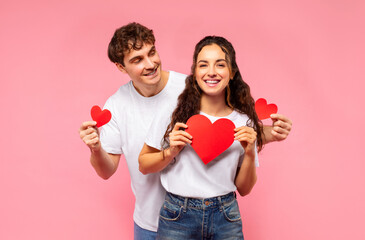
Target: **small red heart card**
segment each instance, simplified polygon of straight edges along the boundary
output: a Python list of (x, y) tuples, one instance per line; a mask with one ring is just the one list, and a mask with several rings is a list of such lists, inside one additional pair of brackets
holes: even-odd
[(267, 103), (266, 99), (262, 98), (261, 98), (257, 100), (255, 104), (255, 108), (258, 118), (261, 120), (265, 119), (270, 118), (270, 115), (274, 113), (277, 113), (278, 109), (278, 107), (274, 104), (267, 104)]
[(96, 105), (92, 107), (91, 112), (91, 116), (93, 120), (97, 122), (97, 127), (100, 127), (106, 124), (110, 121), (112, 116), (110, 111), (108, 109), (100, 110), (102, 109), (98, 106)]
[(193, 136), (191, 145), (192, 147), (204, 163), (207, 164), (213, 160), (231, 146), (234, 141), (234, 133), (235, 125), (231, 120), (223, 118), (219, 119), (212, 124), (210, 120), (206, 117), (202, 115), (195, 115), (190, 117), (186, 124), (188, 125), (186, 132)]

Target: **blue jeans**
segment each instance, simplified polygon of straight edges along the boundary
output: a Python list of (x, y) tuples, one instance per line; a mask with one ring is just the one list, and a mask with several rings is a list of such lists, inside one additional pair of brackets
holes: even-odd
[(209, 240), (207, 239), (221, 240), (236, 240), (238, 239), (243, 240), (242, 223), (237, 201), (236, 202), (235, 193), (232, 192), (226, 195), (212, 198), (204, 199), (187, 198), (168, 193), (166, 194), (165, 201), (160, 211), (159, 225), (156, 239), (163, 240), (175, 240), (196, 239)]
[(156, 232), (151, 231), (144, 229), (140, 227), (135, 223), (134, 224), (134, 240), (155, 240), (156, 238)]

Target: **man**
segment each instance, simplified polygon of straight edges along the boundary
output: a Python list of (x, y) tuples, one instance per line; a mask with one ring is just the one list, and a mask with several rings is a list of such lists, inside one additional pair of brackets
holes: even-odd
[[(134, 239), (155, 239), (160, 208), (164, 200), (165, 192), (160, 183), (159, 174), (153, 174), (143, 175), (139, 170), (138, 157), (143, 145), (152, 120), (157, 116), (163, 114), (171, 114), (167, 110), (176, 105), (177, 98), (184, 88), (186, 75), (174, 72), (163, 71), (161, 67), (161, 61), (154, 45), (155, 41), (153, 31), (137, 23), (131, 23), (116, 30), (108, 48), (108, 56), (120, 71), (129, 75), (131, 81), (119, 88), (117, 92), (108, 99), (104, 107), (110, 110), (112, 114), (112, 120), (101, 128), (100, 136), (95, 121), (84, 122), (80, 128), (80, 137), (91, 150), (91, 163), (98, 175), (104, 179), (111, 177), (117, 169), (121, 154), (124, 154), (131, 177), (132, 189), (136, 199), (133, 219), (135, 223), (134, 228)], [(272, 127), (265, 127), (266, 142), (285, 140), (291, 129), (291, 121), (282, 115), (276, 114), (274, 118), (274, 123)]]

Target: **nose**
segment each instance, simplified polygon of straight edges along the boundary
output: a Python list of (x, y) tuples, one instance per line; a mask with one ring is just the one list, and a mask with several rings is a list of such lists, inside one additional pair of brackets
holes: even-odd
[(148, 69), (154, 68), (154, 63), (151, 58), (146, 58), (146, 63), (145, 68)]
[(215, 70), (215, 67), (209, 67), (208, 72), (209, 73), (207, 73), (209, 77), (215, 77), (217, 74)]

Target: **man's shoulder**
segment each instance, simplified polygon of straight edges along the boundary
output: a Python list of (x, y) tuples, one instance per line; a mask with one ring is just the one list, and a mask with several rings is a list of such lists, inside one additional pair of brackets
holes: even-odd
[(181, 84), (185, 84), (185, 80), (187, 76), (188, 75), (180, 73), (173, 71), (168, 72), (170, 73), (169, 79), (173, 81), (174, 82)]
[(115, 92), (108, 98), (106, 103), (109, 104), (122, 104), (126, 102), (127, 101), (122, 101), (129, 99), (129, 96), (131, 92), (131, 81), (130, 81), (125, 84), (119, 87), (116, 92)]
[(174, 86), (172, 87), (178, 91), (182, 91), (185, 87), (185, 82), (187, 75), (180, 73), (172, 71), (170, 71), (169, 81), (171, 81), (171, 85)]

